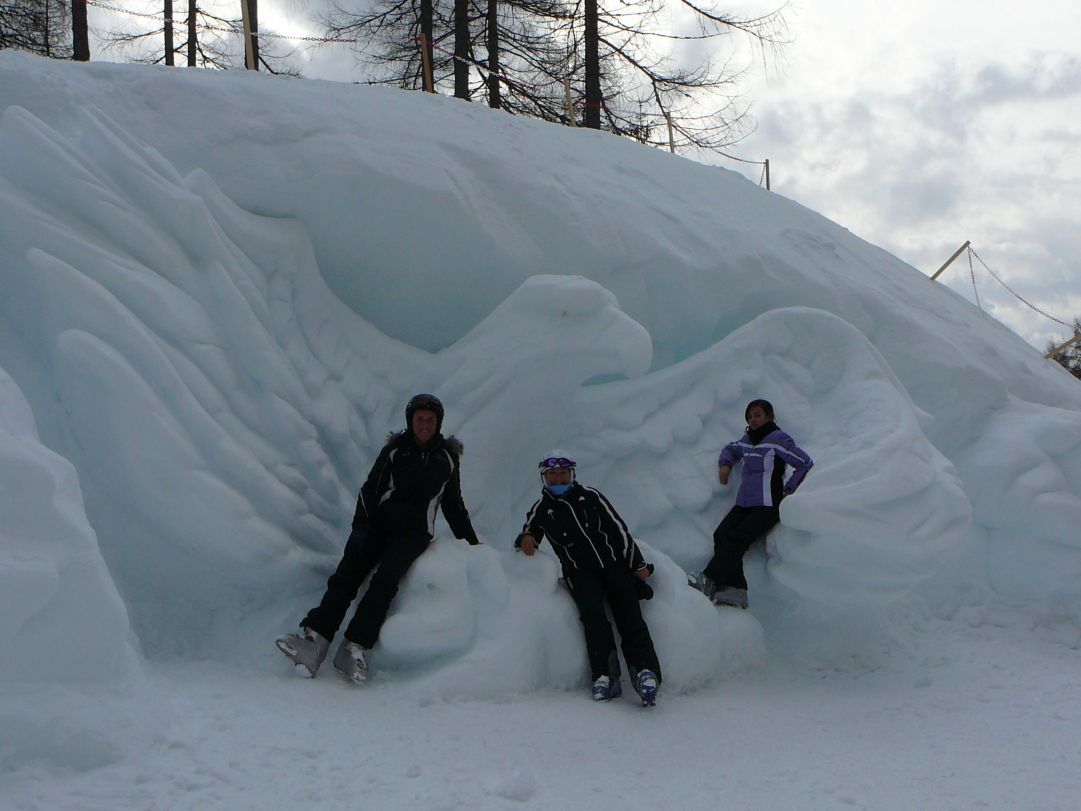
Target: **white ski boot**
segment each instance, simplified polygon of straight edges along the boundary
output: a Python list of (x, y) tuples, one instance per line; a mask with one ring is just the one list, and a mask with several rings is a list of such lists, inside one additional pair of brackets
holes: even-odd
[(695, 571), (688, 574), (688, 585), (701, 592), (712, 601), (717, 590), (715, 585), (711, 579), (703, 573)]
[(355, 684), (360, 685), (366, 681), (370, 673), (370, 669), (366, 659), (366, 650), (359, 645), (344, 638), (333, 660), (333, 667)]
[(294, 663), (298, 675), (307, 678), (314, 678), (328, 651), (329, 641), (316, 632), (306, 627), (301, 627), (298, 632), (286, 634), (276, 639), (276, 644), (280, 651)]
[(747, 590), (733, 587), (723, 587), (713, 592), (712, 601), (715, 605), (737, 607), (743, 609), (747, 609), (749, 604)]

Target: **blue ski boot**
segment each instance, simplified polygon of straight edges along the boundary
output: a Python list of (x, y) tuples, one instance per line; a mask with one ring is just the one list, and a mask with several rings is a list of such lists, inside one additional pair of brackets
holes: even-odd
[(648, 669), (642, 669), (637, 674), (635, 680), (635, 688), (642, 702), (642, 706), (647, 707), (655, 706), (659, 684), (656, 674), (652, 671)]
[(605, 701), (620, 697), (622, 693), (621, 681), (618, 677), (614, 679), (606, 675), (601, 675), (594, 683), (592, 687), (592, 697), (594, 701)]

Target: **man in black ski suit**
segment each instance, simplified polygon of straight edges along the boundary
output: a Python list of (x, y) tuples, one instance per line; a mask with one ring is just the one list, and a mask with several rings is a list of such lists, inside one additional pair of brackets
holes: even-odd
[(639, 605), (639, 597), (650, 598), (653, 592), (645, 582), (655, 568), (646, 562), (625, 523), (602, 493), (575, 482), (575, 460), (566, 452), (552, 451), (538, 465), (543, 487), (541, 498), (530, 508), (522, 531), (513, 544), (527, 556), (535, 555), (540, 542), (547, 537), (562, 566), (565, 582), (576, 604), (583, 627), (593, 683), (592, 696), (598, 702), (622, 695), (619, 663), (613, 634), (605, 609), (606, 600), (619, 631), (624, 658), (630, 671), (632, 685), (646, 706), (653, 706), (661, 679), (661, 671), (654, 645)]
[(355, 683), (364, 683), (370, 671), (365, 653), (374, 646), (401, 581), (416, 559), (427, 549), (433, 537), (436, 511), (439, 506), (455, 536), (475, 545), (479, 543), (461, 494), (460, 473), (461, 442), (440, 433), (444, 412), (442, 403), (433, 394), (414, 395), (405, 408), (407, 430), (390, 434), (360, 492), (350, 534), (338, 569), (330, 577), (322, 601), (302, 619), (300, 631), (277, 638), (277, 646), (296, 666), (301, 676), (314, 677), (359, 588), (369, 573), (375, 570), (334, 658), (334, 667)]

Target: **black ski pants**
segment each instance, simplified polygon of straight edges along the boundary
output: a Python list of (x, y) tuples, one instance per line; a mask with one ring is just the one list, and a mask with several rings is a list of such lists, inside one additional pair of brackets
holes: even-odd
[(713, 533), (714, 555), (702, 572), (718, 587), (748, 589), (743, 567), (743, 557), (753, 542), (764, 537), (779, 521), (779, 510), (776, 506), (742, 507), (737, 505), (732, 507)]
[(633, 575), (625, 568), (616, 566), (596, 571), (575, 569), (565, 572), (565, 580), (578, 609), (584, 632), (591, 673), (594, 681), (603, 674), (618, 679), (620, 670), (613, 633), (605, 608), (606, 600), (619, 633), (624, 659), (632, 677), (641, 669), (651, 669), (661, 681), (661, 669), (650, 633), (642, 615)]
[(344, 635), (346, 639), (369, 649), (375, 645), (391, 604), (398, 591), (400, 582), (415, 561), (428, 548), (431, 539), (425, 534), (387, 535), (362, 526), (353, 527), (338, 567), (328, 580), (327, 589), (319, 606), (311, 610), (301, 624), (315, 631), (329, 640), (334, 637), (365, 579), (375, 569), (366, 592), (361, 599)]

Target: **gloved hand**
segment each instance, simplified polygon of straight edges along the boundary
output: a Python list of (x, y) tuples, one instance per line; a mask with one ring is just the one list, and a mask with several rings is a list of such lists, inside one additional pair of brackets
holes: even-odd
[(652, 588), (645, 580), (654, 573), (656, 567), (651, 563), (647, 563), (638, 569), (633, 573), (636, 592), (639, 600), (648, 600), (652, 599), (654, 592)]
[(637, 595), (639, 600), (651, 600), (654, 595), (654, 591), (650, 585), (645, 581), (639, 578), (635, 578), (634, 582)]

